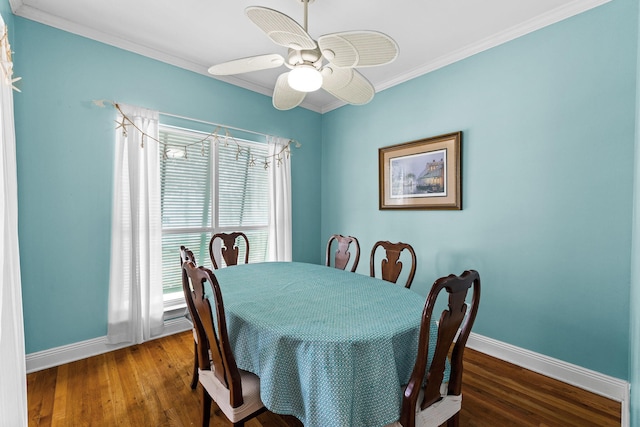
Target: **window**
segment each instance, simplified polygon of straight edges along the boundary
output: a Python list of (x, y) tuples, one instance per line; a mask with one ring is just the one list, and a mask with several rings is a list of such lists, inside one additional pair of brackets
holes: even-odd
[(170, 300), (183, 301), (179, 255), (179, 245), (185, 245), (193, 251), (199, 265), (210, 265), (208, 246), (211, 236), (216, 232), (242, 231), (248, 236), (250, 243), (250, 262), (263, 262), (267, 255), (268, 219), (268, 173), (261, 165), (261, 160), (269, 154), (267, 144), (235, 139), (231, 142), (204, 140), (208, 134), (162, 125), (159, 131), (161, 146), (160, 172), (161, 186), (163, 286), (166, 308)]

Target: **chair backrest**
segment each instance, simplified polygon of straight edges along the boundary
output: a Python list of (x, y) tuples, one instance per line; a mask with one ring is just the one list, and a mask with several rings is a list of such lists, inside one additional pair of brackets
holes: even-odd
[(326, 266), (331, 266), (331, 248), (334, 241), (337, 241), (337, 247), (333, 261), (334, 267), (343, 270), (345, 270), (349, 262), (351, 255), (349, 248), (352, 243), (353, 245), (355, 256), (350, 272), (355, 272), (359, 261), (360, 251), (360, 247), (357, 238), (350, 236), (337, 235), (333, 234), (328, 241), (326, 251)]
[(184, 265), (185, 262), (191, 262), (194, 266), (197, 265), (193, 252), (184, 246), (180, 246), (180, 264), (182, 268), (182, 287), (190, 318), (191, 318), (198, 339), (204, 337), (204, 333), (201, 322), (196, 311), (191, 295), (192, 292), (190, 287), (189, 282)]
[[(435, 281), (427, 298), (422, 316), (417, 356), (413, 371), (404, 393), (400, 421), (403, 427), (415, 426), (416, 405), (420, 405), (421, 411), (442, 399), (441, 386), (445, 373), (447, 357), (451, 349), (449, 381), (447, 387), (447, 395), (460, 396), (462, 385), (463, 363), (463, 352), (477, 313), (480, 299), (480, 277), (477, 271), (469, 270), (459, 276), (451, 275), (439, 279)], [(448, 307), (442, 313), (439, 320), (437, 338), (432, 357), (429, 357), (429, 342), (433, 311), (439, 294), (444, 290), (448, 295)], [(467, 306), (468, 292), (472, 287), (471, 306)], [(417, 402), (422, 387), (424, 393), (422, 402)]]
[[(191, 262), (184, 262), (183, 268), (192, 289), (190, 295), (204, 331), (204, 337), (199, 337), (198, 348), (199, 370), (210, 370), (221, 385), (229, 390), (230, 403), (233, 408), (243, 405), (241, 377), (231, 348), (228, 336), (222, 294), (217, 279), (212, 271), (204, 267), (197, 267)], [(213, 303), (213, 309), (209, 299), (204, 290), (204, 283), (208, 283), (212, 291)]]
[[(210, 256), (214, 269), (218, 269), (222, 266), (217, 263), (216, 257), (221, 261), (224, 259), (225, 265), (229, 266), (238, 264), (240, 249), (238, 245), (238, 239), (243, 239), (245, 244), (244, 263), (248, 263), (249, 259), (249, 241), (246, 235), (241, 232), (233, 232), (231, 233), (217, 233), (213, 235), (209, 243), (209, 250)], [(215, 247), (219, 239), (220, 241), (220, 251), (221, 259), (216, 256), (217, 248)]]
[(407, 250), (411, 257), (411, 266), (405, 286), (406, 288), (410, 288), (415, 274), (417, 264), (417, 260), (415, 252), (411, 245), (402, 242), (394, 243), (387, 241), (379, 241), (374, 244), (371, 252), (370, 263), (370, 276), (375, 278), (375, 260), (376, 250), (380, 247), (384, 248), (386, 258), (382, 259), (381, 264), (381, 271), (382, 279), (391, 282), (396, 283), (403, 268), (403, 264), (400, 260), (400, 256), (403, 250)]

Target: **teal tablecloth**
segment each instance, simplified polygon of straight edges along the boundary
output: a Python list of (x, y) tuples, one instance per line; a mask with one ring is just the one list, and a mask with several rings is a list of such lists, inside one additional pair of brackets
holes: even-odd
[(401, 405), (400, 387), (408, 382), (416, 358), (419, 327), (425, 298), (406, 288), (366, 276), (319, 265), (299, 263), (262, 263), (229, 267), (214, 271), (222, 291), (231, 343), (239, 368), (253, 372), (261, 378), (261, 400), (270, 411), (277, 413), (294, 415), (308, 427), (380, 427), (398, 419)]

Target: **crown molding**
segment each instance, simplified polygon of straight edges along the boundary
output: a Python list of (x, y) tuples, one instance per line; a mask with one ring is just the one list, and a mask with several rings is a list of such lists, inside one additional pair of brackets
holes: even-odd
[[(227, 83), (242, 88), (271, 97), (273, 93), (273, 89), (252, 83), (238, 77), (230, 76), (212, 76), (204, 66), (174, 55), (159, 51), (150, 47), (138, 44), (125, 39), (102, 32), (96, 30), (41, 11), (41, 10), (26, 5), (20, 0), (9, 0), (13, 11), (18, 16), (65, 31), (135, 53), (153, 59)], [(315, 112), (321, 113), (321, 107), (308, 102), (304, 101), (300, 106)]]
[(13, 13), (18, 16), (68, 32), (78, 35), (147, 57), (161, 61), (196, 73), (205, 74), (207, 70), (203, 66), (175, 55), (169, 54), (150, 47), (132, 42), (123, 38), (102, 32), (89, 27), (72, 22), (60, 17), (49, 14), (35, 8), (23, 4), (21, 0), (11, 0), (16, 6)]
[[(421, 76), (495, 47), (556, 23), (610, 2), (612, 0), (577, 0), (555, 9), (537, 17), (526, 21), (518, 25), (498, 33), (446, 55), (439, 57), (405, 73), (375, 85), (376, 93)], [(338, 100), (322, 106), (321, 113), (328, 112), (347, 104)]]
[(9, 0), (9, 2), (11, 9), (14, 14), (16, 14), (17, 10), (21, 8), (23, 5), (22, 0)]
[(575, 0), (573, 2), (557, 8), (535, 18), (526, 21), (518, 25), (498, 33), (446, 55), (440, 57), (394, 78), (381, 83), (376, 86), (376, 92), (381, 91), (467, 58), (548, 26), (592, 9), (603, 4), (610, 2), (612, 0)]
[[(22, 0), (9, 0), (13, 13), (21, 17), (28, 19), (91, 39), (203, 75), (258, 93), (271, 97), (274, 89), (252, 83), (235, 76), (214, 77), (209, 74), (204, 66), (174, 55), (165, 53), (152, 48), (75, 23), (69, 21), (24, 4)], [(449, 54), (442, 56), (398, 76), (375, 85), (375, 91), (378, 92), (431, 72), (502, 44), (607, 3), (612, 0), (576, 0), (535, 18), (486, 38)], [(323, 105), (317, 105), (305, 100), (300, 106), (322, 114), (338, 108), (346, 104), (339, 100)]]

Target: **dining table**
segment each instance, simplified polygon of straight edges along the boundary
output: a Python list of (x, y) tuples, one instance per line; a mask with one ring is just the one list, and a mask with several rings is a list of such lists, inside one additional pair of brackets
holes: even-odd
[[(407, 288), (375, 278), (322, 265), (297, 262), (265, 262), (225, 267), (214, 272), (222, 293), (230, 342), (239, 368), (255, 373), (260, 379), (260, 394), (265, 407), (275, 413), (295, 416), (307, 427), (381, 427), (399, 419), (401, 404), (401, 386), (407, 383), (415, 362), (421, 317), (426, 298)], [(430, 333), (434, 343), (437, 327), (433, 324)]]

